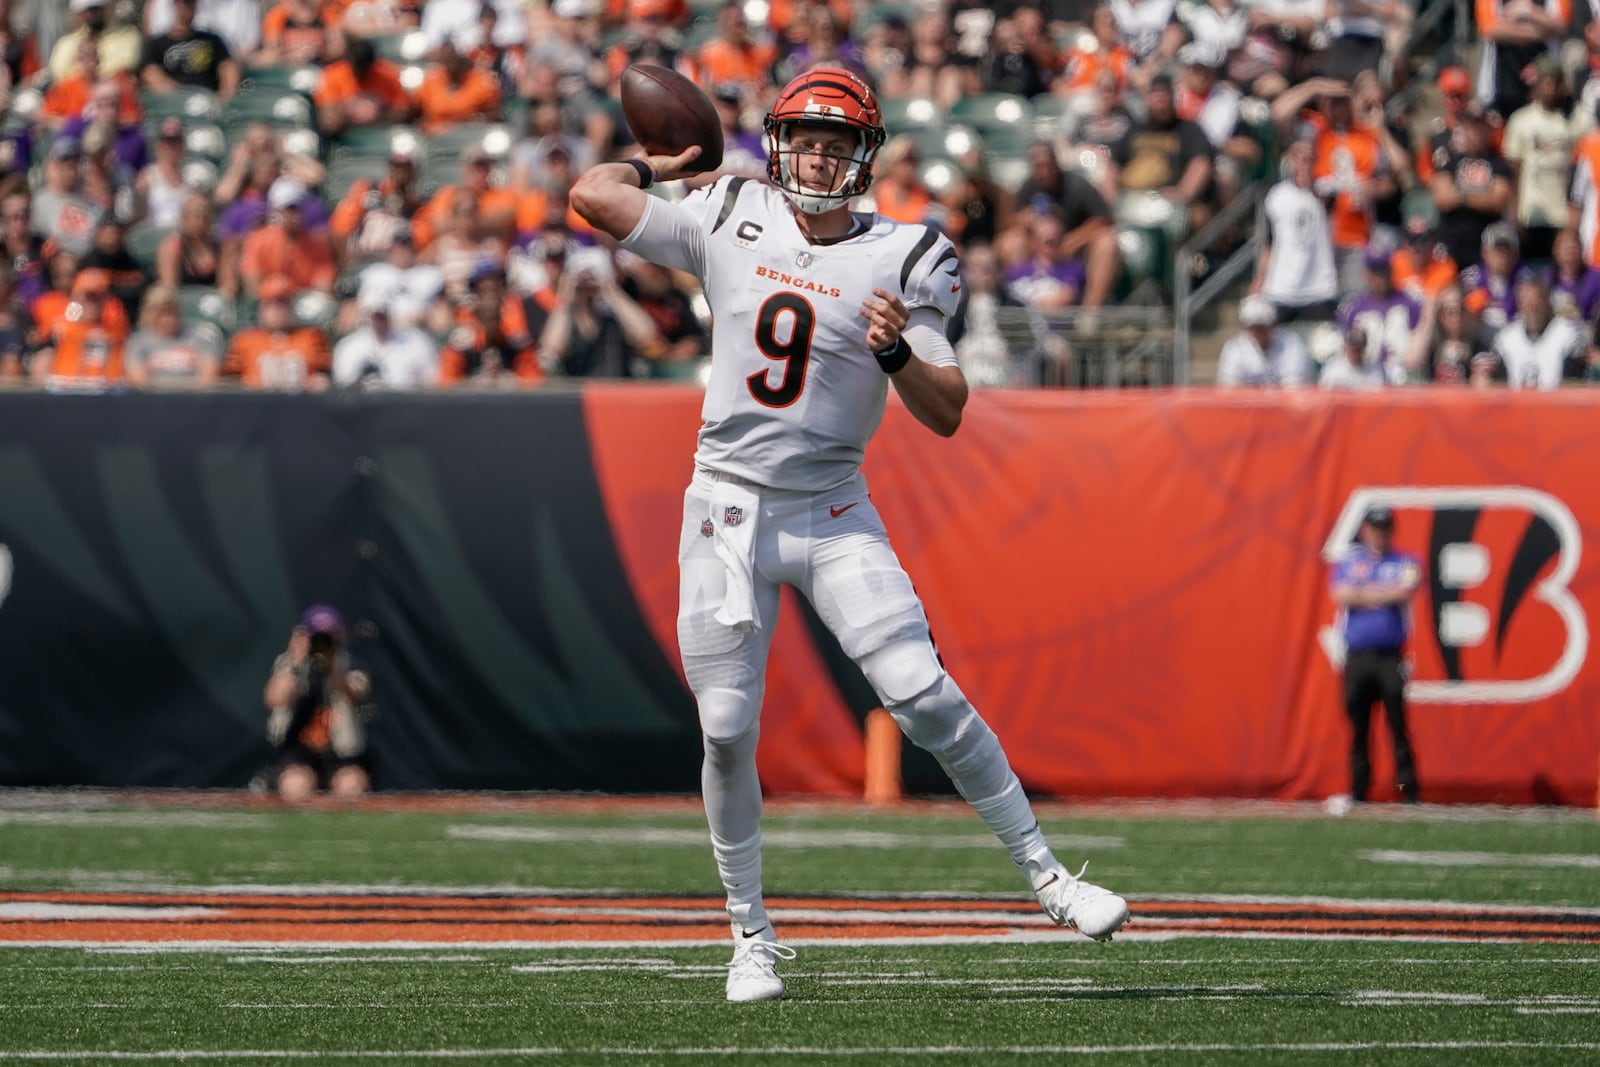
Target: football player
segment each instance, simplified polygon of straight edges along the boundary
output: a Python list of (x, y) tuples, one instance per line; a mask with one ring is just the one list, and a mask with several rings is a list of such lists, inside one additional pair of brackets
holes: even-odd
[(942, 437), (957, 432), (968, 389), (944, 330), (961, 288), (956, 249), (936, 229), (850, 211), (850, 201), (870, 188), (874, 156), (887, 137), (873, 89), (845, 69), (819, 66), (790, 81), (765, 119), (769, 184), (728, 175), (674, 205), (642, 190), (686, 174), (700, 150), (597, 165), (576, 183), (570, 202), (583, 217), (642, 257), (701, 278), (714, 318), (712, 367), (680, 536), (679, 650), (704, 734), (703, 793), (716, 861), (726, 891), (735, 949), (725, 989), (728, 1001), (769, 1000), (783, 995), (775, 961), (794, 956), (776, 937), (763, 903), (757, 737), (766, 661), (784, 581), (804, 593), (909, 738), (935, 756), (966, 799), (1012, 853), (1049, 917), (1097, 939), (1108, 939), (1128, 916), (1124, 899), (1074, 876), (1055, 859), (995, 735), (941, 666), (921, 603), (892, 549), (860, 470), (865, 446), (881, 421), (890, 382), (914, 417)]

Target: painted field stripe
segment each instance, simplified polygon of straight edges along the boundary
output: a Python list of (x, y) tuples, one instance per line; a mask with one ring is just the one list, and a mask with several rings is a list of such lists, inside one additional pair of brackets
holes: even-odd
[(1422, 851), (1384, 849), (1362, 851), (1361, 856), (1370, 862), (1384, 864), (1441, 867), (1499, 867), (1600, 869), (1600, 855), (1590, 854), (1506, 853), (1444, 850)]
[(227, 912), (219, 908), (200, 906), (167, 906), (159, 907), (18, 901), (0, 901), (0, 920), (175, 920), (225, 916)]
[(79, 1060), (180, 1062), (218, 1060), (463, 1060), (492, 1058), (593, 1056), (610, 1058), (715, 1057), (721, 1058), (819, 1056), (847, 1057), (1017, 1055), (1145, 1055), (1163, 1053), (1355, 1053), (1395, 1051), (1541, 1050), (1560, 1051), (1600, 1051), (1600, 1042), (1476, 1041), (1367, 1042), (1251, 1043), (1152, 1043), (1148, 1044), (1024, 1046), (980, 1045), (844, 1047), (766, 1047), (754, 1046), (673, 1048), (543, 1047), (479, 1049), (339, 1050), (242, 1049), (232, 1050), (177, 1049), (145, 1052), (89, 1050), (36, 1050), (0, 1052), (0, 1059), (24, 1061), (74, 1061)]
[[(275, 941), (247, 940), (144, 940), (109, 942), (74, 939), (0, 940), (0, 948), (82, 949), (102, 955), (235, 954), (253, 951), (337, 952), (472, 951), (660, 951), (665, 948), (682, 949), (707, 948), (728, 949), (727, 935), (662, 942), (658, 939), (536, 940), (519, 939), (502, 941), (393, 939), (367, 942), (346, 942), (306, 939)], [(1116, 943), (1167, 943), (1198, 938), (1218, 940), (1339, 943), (1352, 942), (1471, 945), (1516, 945), (1561, 943), (1554, 940), (1501, 937), (1449, 938), (1411, 935), (1290, 933), (1251, 931), (1191, 933), (1166, 931), (1154, 932), (1123, 929), (1115, 936)], [(1064, 950), (1099, 951), (1088, 939), (1057, 929), (1009, 931), (1002, 939), (992, 934), (968, 935), (796, 938), (784, 935), (784, 942), (794, 947), (817, 948), (897, 947), (1045, 944)], [(1439, 961), (1460, 964), (1461, 960)]]
[[(231, 883), (210, 885), (147, 884), (67, 889), (12, 890), (0, 895), (5, 898), (112, 903), (157, 904), (167, 897), (260, 899), (288, 907), (294, 898), (341, 898), (345, 903), (390, 904), (403, 900), (406, 906), (466, 906), (465, 902), (488, 898), (485, 903), (510, 907), (540, 901), (555, 905), (576, 900), (624, 905), (634, 903), (656, 907), (723, 907), (720, 899), (702, 893), (648, 896), (622, 888), (577, 889), (509, 884), (279, 883)], [(1600, 907), (1552, 906), (1539, 904), (1298, 895), (1141, 893), (1124, 895), (1133, 904), (1223, 905), (1292, 908), (1313, 906), (1358, 910), (1461, 912), (1473, 914), (1523, 914), (1545, 910), (1600, 918)], [(1038, 906), (1016, 892), (954, 893), (939, 891), (852, 891), (830, 895), (782, 898), (785, 906), (839, 907), (840, 903), (891, 901), (899, 908), (1002, 908), (1034, 913)]]
[[(459, 824), (446, 827), (447, 839), (505, 843), (606, 844), (707, 848), (710, 844), (709, 830), (700, 829), (647, 827), (560, 827), (489, 824)], [(934, 849), (972, 849), (995, 850), (1001, 847), (991, 833), (917, 834), (890, 831), (768, 828), (762, 831), (762, 846), (775, 849), (868, 848), (908, 847)], [(1053, 848), (1122, 848), (1126, 843), (1120, 836), (1070, 835), (1052, 836), (1051, 843)]]
[(8, 810), (0, 807), (0, 825), (41, 826), (56, 828), (109, 828), (169, 830), (174, 828), (217, 829), (233, 830), (266, 827), (269, 823), (268, 816), (238, 812), (116, 810), (98, 811)]

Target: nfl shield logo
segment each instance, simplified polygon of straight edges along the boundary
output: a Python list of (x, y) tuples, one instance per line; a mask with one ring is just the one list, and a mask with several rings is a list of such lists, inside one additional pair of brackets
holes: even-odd
[(709, 538), (714, 536), (714, 527), (711, 520), (708, 518), (703, 520), (700, 529), (701, 536)]
[(809, 251), (801, 251), (797, 253), (796, 260), (797, 266), (803, 269), (809, 267), (815, 259)]
[(737, 526), (741, 524), (743, 512), (742, 508), (735, 506), (729, 506), (725, 508), (723, 521), (725, 526)]

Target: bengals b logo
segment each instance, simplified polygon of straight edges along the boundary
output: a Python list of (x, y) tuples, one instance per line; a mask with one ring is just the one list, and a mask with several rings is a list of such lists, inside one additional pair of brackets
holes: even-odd
[[(1406, 695), (1416, 703), (1530, 703), (1564, 690), (1578, 674), (1587, 653), (1587, 622), (1582, 606), (1568, 588), (1581, 558), (1581, 534), (1573, 514), (1560, 500), (1543, 491), (1517, 486), (1478, 487), (1368, 487), (1352, 493), (1324, 545), (1324, 557), (1331, 562), (1349, 548), (1368, 509), (1385, 504), (1396, 512), (1396, 546), (1421, 556), (1427, 577), (1413, 604), (1411, 654), (1415, 662)], [(1330, 626), (1319, 635), (1331, 659), (1343, 658), (1338, 633)]]

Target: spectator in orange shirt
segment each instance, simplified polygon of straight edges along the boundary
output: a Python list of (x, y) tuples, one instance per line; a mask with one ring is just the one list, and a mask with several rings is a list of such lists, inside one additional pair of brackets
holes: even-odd
[(345, 42), (339, 26), (341, 10), (336, 4), (319, 4), (318, 0), (283, 0), (263, 16), (261, 48), (254, 58), (254, 66), (300, 66), (321, 64), (344, 51)]
[(396, 144), (390, 151), (388, 176), (376, 181), (360, 179), (351, 186), (344, 200), (336, 207), (330, 220), (330, 231), (337, 245), (347, 259), (369, 257), (385, 254), (393, 244), (396, 235), (404, 227), (409, 241), (410, 221), (426, 202), (416, 174), (415, 151)]
[(313, 97), (318, 128), (326, 136), (335, 136), (352, 127), (401, 124), (410, 120), (416, 106), (401, 83), (398, 68), (388, 61), (378, 59), (370, 42), (360, 38), (351, 40), (344, 59), (327, 67)]
[(531, 156), (537, 163), (529, 169), (533, 177), (531, 184), (518, 193), (515, 232), (519, 238), (558, 223), (570, 230), (587, 233), (592, 232), (592, 226), (569, 207), (569, 192), (581, 170), (576, 164), (565, 139), (552, 136)]
[(443, 276), (445, 296), (451, 300), (458, 301), (465, 299), (470, 278), (480, 261), (486, 258), (499, 262), (503, 260), (507, 246), (501, 239), (483, 234), (477, 226), (479, 211), (476, 198), (469, 192), (462, 192), (453, 198), (448, 212), (438, 223), (436, 238), (419, 258), (420, 263), (437, 267)]
[(514, 232), (517, 209), (517, 195), (511, 190), (492, 183), (493, 160), (480, 144), (470, 144), (463, 153), (462, 181), (456, 185), (442, 187), (413, 218), (413, 231), (418, 249), (425, 249), (431, 244), (458, 197), (468, 197), (474, 202), (476, 214), (470, 236), (477, 239), (494, 234), (509, 242)]
[[(101, 80), (101, 61), (97, 45), (92, 41), (85, 41), (80, 47), (78, 56), (79, 68), (77, 73), (52, 85), (45, 96), (39, 112), (41, 123), (53, 132), (63, 124), (84, 114), (95, 94), (94, 90)], [(138, 99), (130, 80), (121, 74), (106, 79), (118, 85), (119, 103), (117, 119), (120, 124), (138, 123), (141, 113)]]
[(635, 63), (647, 63), (672, 69), (692, 80), (697, 80), (697, 72), (692, 58), (680, 48), (680, 38), (668, 32), (669, 19), (675, 6), (674, 0), (629, 0), (624, 38), (613, 45), (606, 55), (608, 73), (614, 87), (626, 66)]
[(1088, 47), (1081, 41), (1067, 53), (1064, 73), (1055, 83), (1053, 90), (1057, 95), (1070, 95), (1095, 89), (1097, 76), (1103, 71), (1110, 71), (1114, 77), (1119, 91), (1127, 89), (1133, 64), (1132, 53), (1122, 45), (1115, 16), (1109, 5), (1101, 4), (1092, 13), (1090, 23), (1095, 45)]
[[(659, 2), (664, 23), (680, 30), (687, 30), (693, 14), (686, 0), (646, 0), (653, 4)], [(604, 23), (609, 26), (619, 25), (627, 19), (634, 18), (638, 0), (605, 0), (602, 13)]]
[(47, 346), (35, 355), (30, 369), (34, 377), (52, 384), (70, 387), (93, 383), (119, 382), (124, 378), (122, 351), (128, 332), (127, 316), (120, 303), (109, 295), (109, 278), (105, 272), (91, 269), (80, 272), (73, 284), (70, 303), (52, 330)]
[[(1396, 186), (1381, 144), (1374, 134), (1356, 125), (1349, 84), (1335, 79), (1314, 78), (1281, 94), (1271, 108), (1280, 125), (1293, 126), (1297, 116), (1315, 131), (1314, 170), (1314, 192), (1330, 201), (1329, 214), (1342, 291), (1359, 292), (1365, 285), (1364, 253), (1372, 238), (1373, 202), (1392, 195)], [(1318, 100), (1316, 111), (1300, 110), (1312, 99)]]
[(493, 121), (500, 116), (500, 91), (497, 79), (490, 73), (474, 67), (470, 59), (446, 40), (435, 52), (435, 64), (429, 69), (417, 94), (423, 128), (428, 134), (434, 134), (459, 123)]
[(779, 57), (777, 47), (771, 42), (754, 40), (751, 36), (741, 0), (729, 0), (717, 13), (718, 34), (701, 47), (696, 57), (702, 81), (709, 87), (735, 85), (748, 94), (758, 93), (771, 82), (771, 70)]
[(325, 338), (320, 330), (308, 327), (295, 328), (290, 302), (295, 286), (286, 277), (274, 276), (262, 280), (257, 317), (260, 326), (243, 330), (234, 336), (228, 352), (225, 371), (240, 378), (242, 384), (250, 388), (293, 391), (320, 391), (329, 385), (330, 360)]
[(768, 23), (774, 33), (783, 36), (788, 36), (802, 22), (813, 7), (826, 7), (843, 30), (848, 30), (853, 14), (849, 0), (774, 0), (770, 7)]
[(933, 198), (919, 175), (920, 155), (914, 143), (903, 135), (892, 138), (880, 151), (875, 166), (877, 176), (872, 191), (878, 213), (901, 223), (916, 224), (924, 222)]
[(51, 247), (45, 251), (44, 272), (48, 287), (25, 303), (31, 323), (28, 341), (30, 348), (39, 349), (49, 344), (57, 324), (62, 321), (68, 307), (72, 301), (72, 290), (79, 268), (79, 256), (58, 247)]
[(245, 238), (239, 268), (239, 276), (247, 293), (256, 294), (267, 277), (282, 275), (298, 290), (312, 288), (331, 293), (337, 276), (337, 266), (327, 232), (305, 230), (300, 205), (309, 192), (304, 185), (292, 178), (284, 177), (274, 182), (268, 193), (271, 221)]
[(1457, 266), (1436, 233), (1438, 212), (1424, 192), (1424, 196), (1407, 198), (1404, 223), (1405, 241), (1394, 253), (1391, 259), (1391, 275), (1395, 287), (1419, 303), (1436, 300), (1443, 291), (1456, 286), (1459, 274)]
[(502, 100), (515, 96), (518, 85), (527, 72), (526, 48), (522, 44), (510, 45), (498, 43), (495, 38), (499, 20), (499, 12), (492, 0), (486, 0), (479, 9), (477, 43), (466, 50), (467, 56), (474, 66), (493, 76), (499, 89)]
[(507, 293), (503, 271), (491, 262), (484, 262), (474, 270), (470, 280), (470, 300), (459, 309), (456, 327), (450, 332), (441, 359), (440, 383), (451, 384), (469, 381), (480, 384), (508, 384), (537, 381), (543, 378), (520, 300)]

